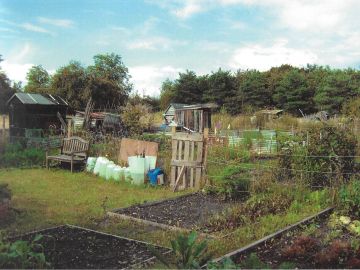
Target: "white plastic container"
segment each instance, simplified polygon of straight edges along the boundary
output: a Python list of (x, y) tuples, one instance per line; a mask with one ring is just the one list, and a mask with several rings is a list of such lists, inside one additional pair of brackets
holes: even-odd
[(110, 180), (114, 177), (112, 177), (113, 175), (113, 171), (116, 166), (115, 164), (111, 163), (109, 163), (106, 168), (106, 180)]
[(145, 158), (141, 157), (133, 156), (132, 157), (128, 157), (128, 160), (130, 172), (132, 180), (132, 183), (137, 185), (144, 184), (145, 176)]
[(123, 170), (121, 166), (116, 165), (113, 170), (112, 178), (117, 182), (121, 181), (122, 176), (123, 172)]
[(124, 175), (125, 181), (130, 182), (131, 182), (131, 176), (130, 169), (127, 167), (123, 168), (124, 170)]
[(99, 175), (100, 177), (105, 178), (106, 178), (106, 170), (107, 166), (111, 163), (110, 162), (108, 159), (104, 159), (100, 164)]
[(156, 165), (156, 163), (157, 157), (155, 156), (145, 156), (145, 174), (150, 170), (155, 169)]
[(91, 171), (92, 173), (96, 164), (97, 158), (95, 157), (88, 157), (87, 161), (86, 170), (86, 171), (91, 173)]
[(100, 170), (102, 163), (106, 160), (107, 160), (106, 158), (102, 157), (98, 157), (96, 161), (96, 162), (93, 172), (95, 175), (99, 175), (100, 174)]

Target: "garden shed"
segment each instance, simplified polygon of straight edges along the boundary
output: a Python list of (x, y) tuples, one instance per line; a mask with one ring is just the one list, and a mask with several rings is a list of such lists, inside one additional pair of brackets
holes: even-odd
[(10, 137), (25, 137), (34, 130), (42, 131), (51, 129), (55, 132), (58, 133), (62, 126), (60, 118), (65, 119), (68, 106), (67, 102), (58, 96), (47, 94), (16, 93), (7, 101), (7, 102), (9, 109), (9, 121)]
[(169, 105), (163, 114), (164, 120), (165, 120), (165, 124), (170, 124), (173, 120), (174, 122), (175, 115), (175, 111), (180, 109), (187, 105), (188, 104), (174, 103), (170, 103)]
[(218, 105), (211, 103), (207, 103), (205, 104), (184, 105), (180, 108), (175, 110), (175, 116), (174, 121), (178, 127), (181, 127), (188, 131), (194, 132), (198, 132), (202, 133), (205, 128), (211, 128), (211, 116), (212, 110), (218, 108)]

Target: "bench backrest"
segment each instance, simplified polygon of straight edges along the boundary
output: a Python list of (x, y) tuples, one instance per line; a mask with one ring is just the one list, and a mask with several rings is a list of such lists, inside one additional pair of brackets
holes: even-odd
[(87, 157), (87, 153), (89, 148), (89, 142), (79, 137), (72, 137), (68, 138), (64, 138), (63, 140), (62, 149), (62, 153), (65, 154), (70, 154), (74, 152), (76, 152), (76, 155), (81, 156)]

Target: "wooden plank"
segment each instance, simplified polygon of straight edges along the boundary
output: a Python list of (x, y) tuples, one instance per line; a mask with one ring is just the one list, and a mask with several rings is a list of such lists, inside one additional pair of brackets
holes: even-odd
[(172, 136), (172, 139), (179, 140), (187, 141), (185, 140), (192, 141), (199, 141), (199, 142), (203, 141), (203, 135), (199, 133), (191, 133), (193, 134), (185, 133), (177, 133)]
[(158, 143), (154, 142), (143, 141), (125, 138), (124, 137), (121, 141), (121, 145), (119, 155), (119, 163), (123, 162), (127, 162), (129, 156), (135, 156), (139, 154), (141, 154), (145, 152), (145, 155), (152, 156), (157, 156), (158, 150)]
[[(189, 162), (189, 153), (190, 141), (185, 141), (184, 144), (185, 144), (184, 149), (184, 157), (183, 162)], [(187, 169), (183, 177), (183, 184), (182, 189), (185, 189), (188, 185), (187, 181), (186, 181), (188, 178), (188, 171)]]
[[(173, 138), (172, 143), (172, 160), (176, 160), (177, 154), (178, 140), (174, 140)], [(170, 186), (174, 187), (176, 179), (176, 166), (172, 166), (171, 169), (171, 173)]]
[[(178, 142), (178, 156), (175, 158), (178, 160), (182, 160), (182, 154), (183, 142), (184, 141), (180, 140)], [(175, 178), (178, 178), (178, 174), (179, 175), (181, 171), (181, 167), (177, 167), (177, 177)]]
[[(197, 142), (197, 160), (198, 162), (202, 162), (203, 160), (203, 142)], [(201, 184), (201, 176), (202, 170), (201, 168), (197, 168), (196, 170), (195, 183), (195, 188), (198, 189), (200, 188)]]
[(177, 160), (172, 160), (171, 162), (171, 166), (176, 166), (180, 167), (185, 166), (194, 168), (198, 167), (202, 167), (202, 162), (194, 161)]
[(180, 172), (177, 178), (173, 191), (174, 192), (176, 191), (180, 181), (182, 177), (185, 172), (185, 168), (187, 167), (183, 166), (182, 166), (180, 170)]
[[(195, 144), (195, 142), (193, 141), (191, 141), (191, 145), (189, 161), (194, 161)], [(194, 186), (194, 168), (191, 168), (190, 171), (190, 188), (193, 188)]]

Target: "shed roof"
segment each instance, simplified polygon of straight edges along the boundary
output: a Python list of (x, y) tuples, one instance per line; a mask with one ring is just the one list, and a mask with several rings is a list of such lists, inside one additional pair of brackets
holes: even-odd
[(213, 103), (206, 103), (202, 104), (198, 104), (186, 105), (181, 108), (178, 109), (187, 110), (204, 109), (215, 109), (219, 107), (217, 104)]
[(171, 107), (173, 107), (175, 110), (183, 108), (185, 106), (187, 106), (187, 104), (177, 103), (170, 103), (165, 111), (163, 115), (167, 115), (170, 108)]
[(264, 109), (266, 110), (262, 110), (258, 111), (258, 113), (265, 114), (269, 114), (276, 115), (283, 112), (283, 110), (278, 109), (268, 110)]
[(7, 102), (8, 105), (14, 98), (17, 98), (22, 104), (35, 105), (61, 105), (68, 106), (68, 103), (65, 101), (60, 97), (55, 95), (45, 94), (22, 93), (21, 93), (15, 93)]

